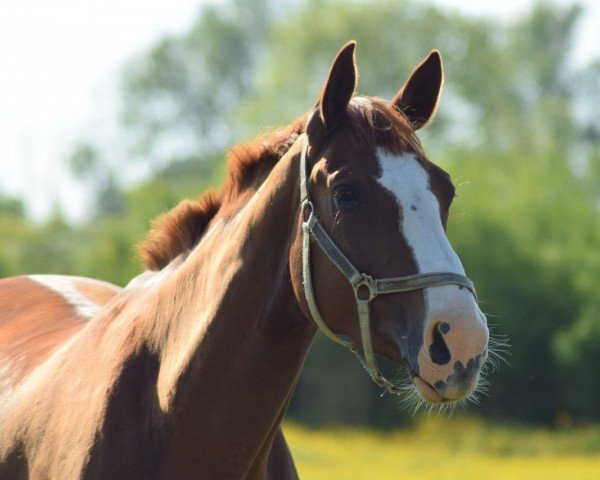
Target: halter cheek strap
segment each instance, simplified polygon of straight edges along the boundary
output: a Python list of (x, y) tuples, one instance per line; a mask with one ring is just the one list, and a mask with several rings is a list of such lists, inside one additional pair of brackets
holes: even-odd
[[(435, 286), (451, 284), (465, 287), (477, 298), (473, 283), (465, 276), (450, 272), (436, 272), (381, 279), (374, 279), (370, 276), (359, 272), (345, 255), (335, 244), (316, 217), (314, 207), (310, 199), (307, 186), (307, 164), (308, 138), (306, 134), (303, 140), (300, 162), (300, 198), (303, 217), (302, 230), (302, 265), (304, 294), (313, 320), (322, 331), (332, 340), (348, 348), (358, 356), (375, 383), (394, 394), (401, 394), (401, 389), (381, 375), (373, 351), (370, 326), (370, 303), (377, 295), (411, 291)], [(332, 331), (327, 325), (320, 314), (314, 294), (310, 262), (310, 253), (311, 235), (329, 259), (347, 279), (355, 294), (361, 338), (362, 348), (358, 348), (354, 343), (343, 339)]]

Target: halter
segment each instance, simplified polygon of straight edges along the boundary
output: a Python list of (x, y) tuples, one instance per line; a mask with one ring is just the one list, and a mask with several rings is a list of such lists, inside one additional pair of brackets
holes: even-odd
[[(300, 198), (303, 217), (302, 230), (302, 263), (304, 292), (312, 318), (319, 328), (332, 340), (351, 350), (361, 361), (375, 383), (391, 393), (398, 395), (402, 390), (380, 374), (373, 350), (370, 327), (370, 303), (377, 295), (412, 291), (442, 285), (452, 284), (466, 287), (477, 298), (473, 283), (465, 276), (450, 272), (437, 272), (382, 279), (374, 279), (370, 276), (359, 272), (332, 240), (316, 217), (314, 207), (310, 199), (307, 186), (307, 163), (308, 137), (306, 133), (303, 142), (300, 163)], [(320, 314), (314, 295), (310, 264), (310, 239), (311, 233), (320, 248), (347, 279), (355, 293), (362, 344), (362, 352), (353, 342), (342, 339), (329, 328)]]

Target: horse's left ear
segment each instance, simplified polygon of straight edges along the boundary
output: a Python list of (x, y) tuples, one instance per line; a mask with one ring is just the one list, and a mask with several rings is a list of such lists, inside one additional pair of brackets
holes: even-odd
[(357, 79), (357, 74), (354, 55), (356, 45), (356, 41), (351, 41), (344, 45), (338, 53), (332, 65), (327, 79), (321, 93), (318, 103), (321, 120), (327, 129), (333, 128), (339, 124), (345, 116), (347, 107), (356, 87)]
[(441, 55), (438, 50), (433, 50), (426, 59), (423, 60), (420, 65), (415, 68), (404, 85), (398, 92), (392, 101), (393, 105), (407, 116), (415, 130), (421, 128), (431, 121), (435, 114), (438, 106), (444, 79), (443, 69)]

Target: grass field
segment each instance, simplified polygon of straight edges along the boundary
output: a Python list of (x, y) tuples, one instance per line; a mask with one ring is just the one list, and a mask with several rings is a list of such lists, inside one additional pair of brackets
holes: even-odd
[(284, 430), (302, 480), (354, 480), (377, 479), (437, 480), (454, 479), (466, 480), (513, 479), (542, 480), (600, 480), (600, 426), (556, 431), (539, 429), (525, 429), (494, 426), (479, 420), (432, 418), (421, 421), (415, 428), (386, 433), (344, 428), (310, 429), (287, 423)]

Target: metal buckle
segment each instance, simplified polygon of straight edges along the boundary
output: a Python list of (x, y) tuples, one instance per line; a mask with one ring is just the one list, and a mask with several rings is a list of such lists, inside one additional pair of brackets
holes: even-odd
[(303, 222), (307, 223), (311, 215), (313, 215), (315, 210), (313, 205), (311, 201), (309, 200), (305, 200), (302, 205), (302, 214)]
[(353, 286), (355, 294), (357, 301), (370, 301), (376, 297), (377, 295), (374, 289), (374, 282), (372, 277), (361, 272), (361, 280), (354, 285)]

